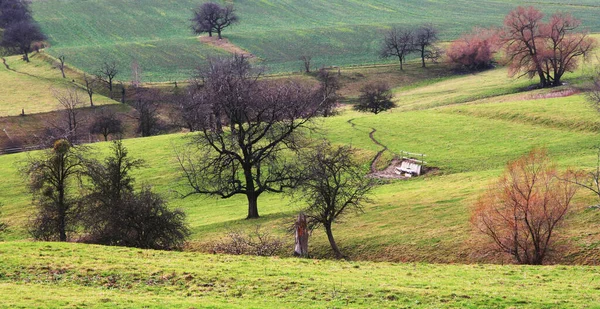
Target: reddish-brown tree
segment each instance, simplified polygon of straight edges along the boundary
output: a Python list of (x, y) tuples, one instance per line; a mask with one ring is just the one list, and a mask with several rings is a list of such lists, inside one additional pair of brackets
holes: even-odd
[(493, 58), (495, 54), (500, 48), (500, 43), (498, 31), (494, 29), (474, 28), (471, 33), (462, 35), (459, 39), (451, 43), (446, 52), (448, 62), (462, 68), (469, 70), (480, 70), (490, 68), (493, 62)]
[(489, 236), (499, 251), (512, 255), (518, 264), (528, 264), (541, 265), (551, 247), (555, 229), (563, 220), (569, 208), (572, 199), (578, 188), (574, 183), (565, 180), (571, 179), (570, 172), (560, 175), (547, 157), (546, 150), (532, 150), (530, 153), (513, 162), (509, 163), (503, 176), (480, 197), (476, 204), (471, 220), (476, 228), (483, 233)]
[(512, 77), (518, 74), (532, 78), (537, 75), (540, 80), (540, 87), (561, 86), (561, 79), (565, 72), (573, 71), (578, 65), (577, 61), (579, 57), (587, 55), (596, 45), (596, 41), (585, 33), (575, 31), (580, 26), (580, 22), (569, 14), (558, 13), (553, 15), (548, 23), (543, 23), (543, 13), (532, 7), (518, 7), (507, 15), (504, 21), (503, 39), (505, 43), (505, 53), (509, 67), (509, 72)]

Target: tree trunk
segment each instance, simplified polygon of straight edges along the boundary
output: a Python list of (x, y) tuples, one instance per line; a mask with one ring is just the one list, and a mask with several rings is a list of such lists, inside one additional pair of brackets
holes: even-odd
[(342, 254), (337, 245), (335, 241), (332, 233), (331, 226), (330, 224), (326, 224), (324, 225), (326, 232), (327, 236), (331, 247), (334, 253), (335, 257), (335, 258), (339, 259), (344, 258), (343, 254)]
[(221, 40), (222, 39), (221, 30), (219, 30), (221, 29), (217, 30), (218, 35), (218, 39)]
[(65, 78), (66, 78), (64, 71), (64, 64), (62, 64), (60, 68), (61, 69), (62, 77)]
[(28, 55), (28, 53), (26, 52), (24, 52), (23, 59), (27, 62), (29, 63), (30, 61)]
[(425, 47), (422, 47), (421, 51), (422, 67), (423, 68), (425, 68), (426, 67), (425, 62)]
[(400, 65), (400, 70), (403, 71), (403, 61), (402, 56), (398, 56)]
[(259, 215), (257, 205), (257, 201), (258, 197), (254, 192), (250, 193), (251, 192), (247, 193), (248, 205), (248, 214), (246, 219), (255, 219), (259, 218)]
[(92, 93), (88, 93), (90, 101), (90, 103), (91, 107), (95, 106), (93, 104), (93, 97), (92, 99), (93, 94)]
[(297, 220), (295, 224), (295, 244), (294, 255), (302, 257), (308, 257), (308, 240), (309, 234), (306, 217), (305, 213), (300, 213)]
[(66, 230), (66, 212), (64, 199), (65, 199), (64, 187), (60, 184), (58, 188), (59, 193), (58, 204), (58, 219), (59, 241), (63, 242), (67, 241)]

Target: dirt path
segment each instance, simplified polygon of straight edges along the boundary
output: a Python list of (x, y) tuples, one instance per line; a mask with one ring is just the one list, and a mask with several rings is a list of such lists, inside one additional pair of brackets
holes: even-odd
[(237, 54), (245, 57), (246, 58), (256, 58), (253, 54), (246, 51), (232, 43), (228, 39), (224, 38), (220, 40), (215, 36), (212, 37), (204, 36), (199, 37), (200, 42), (207, 44), (234, 54)]
[[(371, 128), (372, 131), (369, 134), (371, 141), (382, 148), (375, 156), (372, 160), (370, 166), (371, 173), (375, 173), (378, 172), (376, 166), (384, 152), (388, 150), (388, 147), (384, 145), (375, 139), (374, 134), (378, 131), (374, 128)], [(353, 123), (354, 118), (347, 120), (347, 122), (351, 125), (352, 129), (353, 128), (357, 127), (355, 123)]]
[(3, 63), (7, 70), (17, 72), (13, 69), (11, 69), (7, 63), (5, 58), (3, 57), (1, 58)]

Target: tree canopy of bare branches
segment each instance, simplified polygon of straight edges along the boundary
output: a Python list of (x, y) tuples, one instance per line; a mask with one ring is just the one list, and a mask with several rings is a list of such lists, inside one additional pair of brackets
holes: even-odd
[(573, 176), (568, 171), (561, 176), (550, 162), (545, 151), (541, 150), (534, 150), (514, 162), (509, 163), (503, 176), (495, 183), (487, 191), (477, 202), (471, 220), (475, 227), (491, 239), (499, 251), (509, 254), (520, 264), (542, 264), (553, 244), (556, 228), (562, 222), (570, 207), (571, 201), (578, 188), (572, 181), (565, 181)]
[(30, 10), (27, 2), (22, 0), (0, 0), (0, 28), (5, 29), (11, 25), (21, 21), (28, 20), (32, 19)]
[(405, 62), (406, 56), (414, 50), (414, 34), (412, 29), (406, 29), (395, 27), (385, 32), (384, 37), (379, 53), (381, 58), (397, 57), (400, 65), (400, 70), (403, 70), (403, 63)]
[(122, 121), (119, 119), (114, 111), (106, 109), (103, 109), (99, 114), (95, 116), (90, 126), (90, 133), (95, 134), (101, 134), (104, 138), (105, 141), (108, 141), (108, 135), (121, 134), (123, 133), (123, 128)]
[(415, 30), (414, 39), (414, 48), (420, 55), (422, 63), (422, 67), (425, 68), (426, 67), (425, 60), (433, 57), (436, 52), (434, 48), (434, 44), (438, 41), (438, 32), (436, 28), (431, 24), (425, 24)]
[(0, 46), (19, 53), (23, 55), (23, 60), (29, 63), (29, 55), (32, 51), (32, 44), (35, 42), (46, 40), (46, 36), (41, 31), (37, 23), (31, 19), (23, 19), (25, 20), (18, 21), (11, 24), (4, 29)]
[(102, 81), (106, 84), (109, 90), (111, 98), (113, 94), (113, 81), (115, 77), (119, 74), (119, 70), (115, 61), (104, 61), (101, 65), (97, 73), (97, 78)]
[(341, 96), (337, 92), (341, 87), (339, 79), (337, 75), (333, 74), (328, 70), (322, 67), (318, 72), (316, 77), (319, 82), (319, 87), (318, 92), (322, 95), (323, 101), (321, 105), (321, 109), (320, 113), (325, 117), (328, 117), (336, 114), (336, 105)]
[(192, 19), (192, 28), (196, 34), (208, 33), (211, 38), (214, 31), (217, 32), (218, 38), (222, 40), (222, 31), (228, 27), (239, 22), (239, 19), (235, 12), (233, 5), (227, 5), (223, 6), (214, 2), (207, 2), (200, 5), (194, 12), (194, 16)]
[(259, 218), (257, 199), (262, 193), (269, 192), (277, 193), (296, 185), (300, 171), (295, 158), (296, 154), (303, 146), (304, 138), (301, 132), (318, 113), (322, 100), (315, 90), (303, 84), (290, 81), (283, 82), (259, 81), (260, 72), (253, 69), (244, 57), (235, 56), (231, 58), (213, 59), (199, 73), (199, 77), (204, 81), (205, 95), (197, 96), (196, 108), (210, 112), (198, 120), (197, 133), (193, 135), (187, 151), (179, 151), (177, 157), (188, 185), (193, 189), (188, 195), (196, 193), (207, 194), (227, 198), (239, 194), (246, 195), (248, 202), (248, 218)]
[(297, 195), (309, 205), (305, 211), (312, 229), (322, 225), (325, 230), (328, 240), (336, 258), (342, 258), (343, 256), (333, 236), (332, 229), (332, 224), (349, 212), (361, 212), (363, 204), (368, 201), (368, 196), (375, 184), (373, 178), (366, 178), (360, 163), (354, 159), (354, 150), (348, 146), (334, 147), (327, 143), (323, 144), (303, 158), (302, 164), (305, 169), (305, 180), (299, 185)]
[(69, 232), (73, 232), (79, 219), (78, 195), (75, 191), (77, 179), (82, 175), (84, 158), (82, 148), (73, 147), (66, 139), (55, 141), (53, 149), (42, 152), (38, 157), (29, 156), (22, 170), (23, 174), (29, 177), (29, 188), (33, 194), (37, 212), (36, 216), (30, 223), (30, 232), (35, 239), (67, 241)]
[(388, 84), (383, 82), (370, 82), (362, 87), (360, 91), (359, 101), (354, 107), (354, 109), (363, 112), (371, 112), (375, 114), (385, 111), (392, 108), (396, 106), (392, 99), (393, 96), (390, 90), (391, 90)]
[(504, 21), (503, 39), (505, 43), (505, 55), (509, 64), (509, 72), (511, 76), (517, 75), (532, 78), (537, 75), (540, 81), (540, 87), (561, 86), (561, 79), (564, 73), (573, 71), (578, 65), (578, 58), (586, 56), (597, 44), (596, 40), (590, 37), (585, 32), (575, 32), (580, 25), (580, 21), (565, 13), (556, 13), (550, 17), (550, 21), (546, 23), (542, 21), (544, 15), (533, 7), (518, 7), (507, 15)]
[(54, 129), (58, 130), (53, 138), (63, 138), (68, 140), (72, 143), (76, 143), (79, 137), (79, 133), (78, 129), (83, 125), (83, 120), (81, 116), (80, 109), (84, 104), (80, 96), (78, 88), (70, 87), (65, 90), (53, 90), (53, 94), (59, 103), (59, 117), (57, 121), (54, 125)]

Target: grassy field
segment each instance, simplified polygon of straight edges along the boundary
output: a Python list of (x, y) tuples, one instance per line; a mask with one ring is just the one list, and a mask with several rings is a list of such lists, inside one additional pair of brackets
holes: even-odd
[[(553, 95), (547, 89), (518, 93), (527, 82), (505, 79), (506, 70), (499, 69), (476, 75), (435, 78), (431, 81), (396, 89), (396, 99), (401, 107), (379, 115), (364, 114), (345, 109), (339, 116), (318, 120), (325, 134), (333, 142), (358, 147), (365, 158), (371, 158), (380, 148), (368, 138), (372, 128), (378, 129), (374, 136), (389, 148), (386, 159), (403, 150), (427, 154), (427, 162), (440, 170), (437, 174), (409, 181), (391, 181), (376, 189), (373, 203), (368, 205), (364, 214), (347, 218), (334, 231), (343, 250), (355, 259), (398, 261), (459, 262), (491, 261), (496, 258), (482, 256), (473, 250), (475, 242), (469, 223), (470, 208), (479, 193), (500, 174), (507, 161), (517, 158), (534, 147), (547, 147), (552, 158), (562, 167), (568, 166), (589, 168), (593, 166), (600, 136), (594, 128), (598, 125), (595, 111), (582, 94), (544, 99), (538, 99)], [(285, 238), (289, 244), (292, 240), (284, 230), (302, 205), (280, 195), (264, 195), (259, 202), (260, 220), (242, 220), (246, 212), (246, 202), (243, 196), (223, 200), (197, 196), (180, 199), (175, 192), (185, 192), (172, 149), (183, 143), (183, 135), (165, 135), (155, 137), (126, 140), (132, 156), (146, 159), (148, 167), (137, 171), (138, 185), (149, 184), (169, 199), (171, 206), (185, 209), (193, 232), (190, 250), (210, 251), (213, 243), (232, 228), (250, 229), (257, 223)], [(600, 234), (594, 227), (600, 219), (600, 212), (585, 207), (596, 202), (590, 194), (582, 193), (574, 210), (568, 218), (568, 228), (561, 232), (568, 254), (555, 257), (554, 261), (566, 263), (595, 263), (599, 255)], [(5, 220), (14, 228), (4, 237), (10, 241), (27, 238), (24, 226), (32, 210), (23, 180), (18, 174), (17, 167), (27, 154), (0, 156), (0, 173), (3, 177), (0, 188)], [(316, 231), (310, 243), (314, 256), (329, 257), (327, 240), (323, 233)], [(94, 146), (97, 156), (105, 152), (107, 144), (100, 143)], [(343, 76), (351, 82), (357, 71), (344, 71)], [(476, 81), (489, 87), (467, 86)], [(569, 90), (566, 86), (552, 91)], [(389, 74), (383, 69), (381, 77)], [(435, 89), (448, 89), (441, 93)]]
[(550, 308), (599, 308), (600, 298), (599, 267), (579, 266), (549, 266), (541, 267), (474, 265), (401, 264), (223, 256), (191, 253), (165, 252), (72, 244), (15, 242), (0, 244), (0, 295), (3, 299), (0, 308), (54, 308), (58, 307), (79, 308), (296, 308)]
[[(395, 25), (415, 25), (430, 22), (440, 29), (440, 35), (443, 40), (450, 40), (474, 26), (500, 25), (505, 15), (517, 6), (532, 3), (522, 0), (483, 0), (474, 5), (468, 0), (446, 1), (424, 0), (410, 0), (400, 3), (390, 0), (346, 1), (276, 0), (264, 1), (235, 1), (241, 21), (239, 25), (226, 30), (225, 35), (235, 44), (255, 55), (274, 72), (299, 71), (301, 66), (298, 56), (312, 54), (314, 66), (343, 66), (381, 62), (376, 53), (382, 30)], [(144, 81), (161, 81), (184, 80), (189, 78), (194, 68), (208, 56), (223, 54), (224, 52), (199, 42), (190, 31), (189, 24), (192, 9), (202, 1), (172, 1), (145, 0), (133, 1), (102, 0), (49, 0), (32, 2), (34, 14), (53, 45), (47, 51), (55, 56), (64, 54), (69, 64), (89, 72), (95, 71), (103, 60), (116, 60), (121, 70), (118, 80), (130, 80), (129, 68), (134, 58), (144, 69)], [(542, 0), (534, 4), (545, 12), (568, 11), (583, 21), (583, 26), (592, 31), (600, 31), (600, 21), (596, 18), (600, 13), (600, 6), (593, 0), (564, 0), (560, 1)]]
[[(54, 111), (60, 109), (58, 102), (53, 94), (53, 90), (62, 91), (69, 87), (80, 87), (80, 85), (72, 82), (73, 78), (78, 83), (81, 73), (68, 69), (66, 73), (68, 78), (63, 79), (59, 69), (54, 69), (43, 54), (32, 54), (30, 63), (26, 63), (18, 56), (5, 57), (5, 61), (8, 68), (4, 65), (0, 64), (0, 117), (13, 116), (20, 115), (23, 109), (26, 114), (31, 114)], [(106, 97), (96, 94), (95, 99), (96, 105), (115, 104), (116, 102)], [(87, 100), (87, 94), (82, 92), (82, 99)]]

